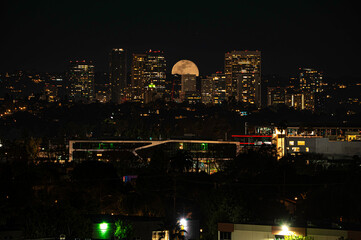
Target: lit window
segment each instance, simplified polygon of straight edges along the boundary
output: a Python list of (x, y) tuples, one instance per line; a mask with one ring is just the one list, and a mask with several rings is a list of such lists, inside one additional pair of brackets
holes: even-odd
[(298, 147), (292, 147), (292, 151), (295, 152), (299, 152), (300, 150), (300, 148)]
[(309, 148), (307, 146), (305, 150), (307, 151), (305, 152), (309, 152)]
[(289, 145), (294, 145), (294, 141), (289, 141)]
[(305, 145), (305, 141), (298, 141), (297, 144), (301, 146), (304, 146)]

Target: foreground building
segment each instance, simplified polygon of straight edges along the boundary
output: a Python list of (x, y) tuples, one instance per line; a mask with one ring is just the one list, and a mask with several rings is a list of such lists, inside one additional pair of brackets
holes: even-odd
[(298, 237), (310, 237), (315, 240), (335, 240), (344, 239), (361, 240), (361, 231), (356, 231), (333, 229), (312, 228), (300, 227), (275, 226), (267, 225), (236, 224), (230, 223), (218, 223), (218, 240), (241, 240), (245, 239), (250, 240), (279, 240), (284, 239), (288, 236), (294, 236), (294, 239), (303, 239)]
[(79, 162), (87, 160), (103, 161), (118, 160), (122, 154), (128, 153), (131, 157), (132, 154), (136, 159), (143, 161), (150, 162), (156, 151), (161, 150), (168, 159), (173, 158), (180, 152), (187, 154), (192, 158), (193, 164), (193, 169), (197, 169), (210, 173), (217, 172), (219, 161), (230, 160), (237, 156), (240, 150), (240, 146), (239, 142), (233, 141), (219, 141), (197, 140), (162, 140), (153, 141), (131, 140), (69, 140), (69, 162)]

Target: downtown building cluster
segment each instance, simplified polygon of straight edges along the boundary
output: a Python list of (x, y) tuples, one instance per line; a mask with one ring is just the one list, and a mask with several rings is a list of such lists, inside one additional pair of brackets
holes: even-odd
[(109, 74), (107, 86), (102, 91), (95, 90), (94, 85), (95, 77), (94, 66), (92, 62), (80, 61), (71, 61), (67, 75), (69, 99), (75, 102), (91, 103), (95, 101), (106, 102), (112, 102), (118, 104), (126, 101), (135, 102), (148, 103), (158, 99), (180, 102), (186, 101), (190, 103), (219, 104), (227, 100), (235, 100), (243, 103), (247, 105), (254, 105), (261, 108), (261, 51), (233, 51), (225, 54), (225, 64), (224, 73), (217, 72), (209, 76), (200, 76), (196, 65), (192, 62), (188, 60), (181, 60), (188, 64), (192, 64), (192, 69), (196, 69), (197, 73), (191, 72), (177, 72), (173, 66), (172, 74), (167, 74), (167, 62), (162, 51), (149, 50), (144, 53), (133, 53), (130, 65), (130, 71), (128, 71), (127, 56), (127, 52), (123, 49), (113, 49), (110, 54), (109, 61)]
[(87, 103), (98, 102), (102, 103), (111, 102), (118, 104), (126, 102), (148, 103), (160, 99), (167, 101), (195, 103), (201, 103), (209, 105), (220, 104), (226, 101), (231, 102), (237, 102), (246, 107), (259, 108), (281, 104), (300, 110), (323, 111), (331, 110), (338, 105), (347, 105), (349, 114), (354, 114), (361, 101), (356, 91), (361, 86), (358, 82), (346, 84), (347, 79), (341, 79), (334, 82), (325, 81), (324, 73), (316, 69), (310, 68), (299, 68), (297, 75), (290, 77), (288, 81), (279, 82), (277, 78), (273, 78), (268, 75), (262, 75), (262, 59), (260, 51), (232, 51), (224, 54), (224, 69), (208, 75), (201, 74), (196, 64), (189, 60), (180, 60), (173, 67), (169, 64), (163, 51), (151, 50), (139, 53), (129, 53), (125, 49), (117, 48), (109, 52), (107, 72), (99, 72), (97, 66), (94, 62), (85, 60), (69, 61), (65, 73), (34, 73), (21, 70), (14, 72), (0, 74), (0, 82), (1, 88), (0, 99), (12, 99), (16, 101), (22, 99), (45, 100), (49, 102), (57, 102), (65, 100), (70, 102)]
[(325, 88), (327, 85), (323, 79), (323, 73), (314, 69), (308, 68), (299, 68), (298, 78), (293, 78), (291, 83), (286, 86), (282, 87), (279, 86), (275, 87), (267, 87), (267, 105), (270, 106), (280, 104), (284, 104), (290, 107), (300, 110), (313, 110), (311, 111), (322, 109), (324, 104), (324, 99), (328, 97), (325, 94)]

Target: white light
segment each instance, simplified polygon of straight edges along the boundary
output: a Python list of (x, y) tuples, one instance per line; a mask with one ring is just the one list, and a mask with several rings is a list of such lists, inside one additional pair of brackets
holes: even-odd
[(183, 219), (180, 219), (180, 225), (183, 225), (181, 226), (186, 227), (187, 223), (187, 220), (185, 218), (181, 218)]
[(288, 226), (284, 225), (282, 227), (282, 231), (284, 232), (288, 232), (289, 230)]

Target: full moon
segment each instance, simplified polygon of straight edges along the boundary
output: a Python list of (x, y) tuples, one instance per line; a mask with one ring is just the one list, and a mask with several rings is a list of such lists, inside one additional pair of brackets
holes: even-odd
[(196, 64), (189, 60), (180, 60), (173, 66), (172, 70), (172, 74), (180, 74), (178, 75), (190, 74), (194, 75), (199, 76), (199, 71), (197, 66), (196, 65)]

